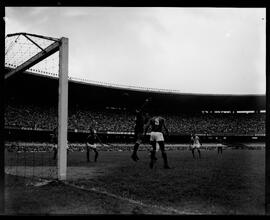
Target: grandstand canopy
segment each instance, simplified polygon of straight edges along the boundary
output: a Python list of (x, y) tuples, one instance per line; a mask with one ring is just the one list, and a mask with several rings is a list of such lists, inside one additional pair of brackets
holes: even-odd
[[(91, 107), (125, 107), (133, 109), (138, 105), (142, 104), (145, 98), (150, 97), (152, 98), (152, 103), (149, 107), (150, 110), (159, 111), (199, 111), (233, 111), (266, 110), (265, 95), (233, 95), (199, 94), (177, 93), (173, 91), (161, 90), (152, 90), (145, 88), (125, 87), (97, 82), (92, 82), (81, 79), (77, 79), (69, 78), (69, 106), (72, 107), (77, 105)], [(6, 93), (7, 101), (17, 100), (15, 102), (33, 102), (46, 104), (57, 103), (58, 85), (57, 76), (46, 73), (41, 73), (25, 72), (6, 79)], [(11, 70), (8, 68), (7, 72)]]

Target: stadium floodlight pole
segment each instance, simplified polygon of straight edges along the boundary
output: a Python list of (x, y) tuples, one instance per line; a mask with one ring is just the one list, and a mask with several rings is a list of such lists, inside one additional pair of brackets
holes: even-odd
[(59, 51), (59, 89), (58, 112), (58, 158), (57, 163), (58, 167), (58, 180), (66, 180), (67, 166), (67, 134), (68, 128), (67, 130), (68, 122), (68, 38), (61, 38), (61, 39)]

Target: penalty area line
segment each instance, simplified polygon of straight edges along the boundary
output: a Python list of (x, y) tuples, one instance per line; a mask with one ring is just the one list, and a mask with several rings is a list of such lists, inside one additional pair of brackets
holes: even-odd
[(115, 198), (119, 200), (126, 201), (133, 204), (138, 205), (149, 208), (154, 209), (158, 209), (162, 211), (171, 212), (181, 215), (189, 214), (191, 214), (183, 211), (180, 211), (171, 207), (167, 207), (156, 205), (148, 205), (140, 201), (135, 200), (124, 197), (108, 192), (107, 191), (98, 189), (93, 187), (89, 188), (83, 187), (85, 186), (80, 186), (75, 184), (64, 182), (66, 185), (82, 190), (90, 192), (94, 192), (105, 195), (110, 197)]

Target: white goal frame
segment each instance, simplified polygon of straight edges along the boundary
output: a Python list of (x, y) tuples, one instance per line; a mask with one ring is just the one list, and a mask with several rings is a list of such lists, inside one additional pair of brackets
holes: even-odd
[[(59, 75), (58, 98), (58, 138), (57, 171), (57, 176), (58, 180), (66, 180), (67, 176), (67, 149), (68, 141), (67, 143), (68, 127), (68, 64), (69, 56), (68, 58), (69, 47), (69, 43), (68, 38), (63, 37), (59, 39), (40, 35), (25, 33), (16, 33), (5, 36), (10, 37), (18, 35), (22, 35), (32, 42), (34, 44), (41, 49), (41, 51), (20, 65), (16, 68), (5, 74), (5, 79), (24, 71), (30, 68), (56, 52), (59, 51)], [(44, 39), (49, 40), (54, 42), (45, 49), (41, 48), (37, 43), (32, 40), (27, 36), (31, 36)]]

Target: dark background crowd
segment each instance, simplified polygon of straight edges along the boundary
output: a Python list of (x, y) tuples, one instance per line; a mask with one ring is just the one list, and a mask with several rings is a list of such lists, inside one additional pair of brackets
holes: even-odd
[[(239, 113), (235, 114), (227, 113), (180, 113), (161, 114), (166, 120), (169, 131), (176, 134), (189, 134), (194, 131), (201, 134), (233, 134), (243, 135), (265, 134), (265, 113)], [(68, 112), (68, 129), (82, 131), (87, 131), (90, 126), (94, 126), (98, 131), (104, 132), (108, 131), (115, 132), (134, 132), (135, 113), (130, 111), (111, 109), (83, 107), (71, 107)], [(57, 124), (57, 107), (55, 106), (27, 104), (19, 104), (7, 104), (5, 110), (5, 127), (35, 129), (42, 129), (53, 130)]]

